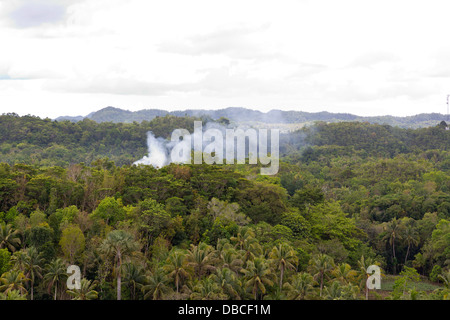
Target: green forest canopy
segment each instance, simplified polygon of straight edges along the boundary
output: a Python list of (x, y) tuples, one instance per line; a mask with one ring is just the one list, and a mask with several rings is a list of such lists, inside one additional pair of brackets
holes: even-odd
[[(450, 258), (450, 132), (439, 126), (412, 130), (358, 122), (320, 123), (281, 137), (282, 163), (277, 176), (261, 176), (257, 167), (248, 165), (170, 165), (158, 170), (148, 166), (132, 166), (133, 162), (147, 153), (146, 134), (150, 130), (157, 136), (168, 137), (174, 128), (185, 128), (192, 132), (194, 118), (167, 116), (140, 123), (97, 123), (87, 119), (75, 123), (8, 114), (0, 116), (0, 298), (57, 299), (117, 299), (261, 299), (265, 298), (298, 299), (356, 299), (365, 297), (366, 266), (379, 263), (384, 273), (399, 275), (399, 281), (411, 281), (414, 272), (447, 286)], [(406, 286), (392, 292), (388, 297), (394, 299), (418, 297), (436, 299), (449, 298), (446, 287), (427, 292), (418, 292)], [(69, 292), (64, 289), (65, 268), (69, 263), (80, 265), (84, 279), (82, 290)], [(116, 258), (118, 244), (122, 246), (120, 263)]]

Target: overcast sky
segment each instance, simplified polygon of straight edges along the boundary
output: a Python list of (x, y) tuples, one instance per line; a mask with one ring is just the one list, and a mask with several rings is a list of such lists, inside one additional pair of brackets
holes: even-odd
[(176, 110), (202, 108), (247, 107), (264, 111), (275, 109), (283, 110), (345, 112), (361, 115), (409, 115), (432, 112), (446, 113), (446, 97), (450, 92), (450, 0), (438, 0), (338, 0), (221, 1), (173, 0), (156, 1), (140, 0), (0, 0), (0, 113), (13, 112), (53, 118), (63, 115), (84, 115), (108, 106), (132, 110), (153, 108)]

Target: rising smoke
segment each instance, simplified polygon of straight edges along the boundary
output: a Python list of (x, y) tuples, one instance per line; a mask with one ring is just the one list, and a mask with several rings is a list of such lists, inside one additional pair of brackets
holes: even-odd
[[(160, 138), (156, 138), (152, 132), (147, 132), (147, 137), (148, 155), (137, 161), (133, 165), (150, 165), (156, 168), (161, 168), (173, 162), (180, 163), (191, 163), (192, 158), (191, 151), (194, 150), (194, 164), (200, 164), (202, 161), (208, 164), (219, 163), (233, 164), (237, 159), (237, 163), (245, 163), (245, 158), (248, 158), (250, 164), (257, 164), (257, 158), (259, 154), (260, 163), (266, 165), (270, 164), (270, 168), (261, 168), (262, 174), (275, 174), (278, 170), (278, 129), (273, 136), (274, 129), (272, 129), (271, 135), (269, 140), (274, 143), (270, 148), (272, 155), (268, 157), (268, 138), (266, 129), (260, 129), (258, 133), (255, 129), (240, 126), (238, 129), (230, 129), (221, 124), (212, 122), (208, 122), (203, 126), (201, 121), (194, 122), (194, 133), (192, 134), (182, 128), (173, 131), (171, 141)], [(202, 156), (198, 157), (198, 151), (203, 152), (203, 161)]]

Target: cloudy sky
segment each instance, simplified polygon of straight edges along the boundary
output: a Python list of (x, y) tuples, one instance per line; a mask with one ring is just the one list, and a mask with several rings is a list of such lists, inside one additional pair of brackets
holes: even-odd
[(277, 1), (253, 0), (226, 1), (174, 0), (155, 1), (141, 0), (0, 0), (0, 113), (14, 112), (53, 118), (62, 115), (84, 115), (108, 106), (132, 110), (155, 108), (174, 110), (193, 108), (213, 109), (242, 106), (267, 111), (274, 109), (311, 111), (347, 112), (360, 115), (409, 115), (432, 112), (446, 113), (446, 96), (450, 93), (450, 2), (446, 0), (338, 0), (281, 0)]

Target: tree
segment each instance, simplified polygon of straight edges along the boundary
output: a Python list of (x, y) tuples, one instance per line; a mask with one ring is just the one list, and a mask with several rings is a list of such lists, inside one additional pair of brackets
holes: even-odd
[(6, 248), (13, 252), (20, 246), (21, 242), (19, 236), (19, 234), (17, 230), (13, 230), (12, 225), (4, 223), (0, 223), (0, 249)]
[(102, 243), (100, 249), (107, 257), (112, 256), (115, 264), (115, 270), (117, 278), (117, 300), (121, 300), (121, 279), (122, 263), (124, 258), (132, 254), (136, 250), (138, 249), (138, 244), (134, 239), (132, 235), (123, 230), (114, 230), (109, 232), (106, 238)]
[(14, 270), (12, 270), (1, 275), (0, 280), (0, 291), (1, 291), (5, 294), (7, 294), (12, 291), (17, 290), (22, 295), (26, 294), (28, 292), (27, 291), (24, 286), (25, 282), (29, 280), (26, 277), (23, 273), (18, 270), (12, 269)]
[(30, 299), (33, 300), (34, 294), (34, 286), (36, 279), (43, 278), (42, 273), (43, 269), (41, 265), (43, 264), (44, 260), (42, 253), (38, 252), (35, 247), (31, 247), (26, 250), (25, 255), (25, 276), (29, 279), (31, 290)]
[(403, 237), (402, 235), (403, 240), (407, 243), (407, 251), (405, 256), (405, 260), (404, 264), (406, 265), (408, 258), (410, 250), (411, 245), (417, 246), (419, 242), (418, 233), (417, 231), (412, 224), (408, 224), (410, 225), (407, 225), (403, 232)]
[(54, 300), (57, 300), (58, 284), (64, 281), (67, 277), (66, 267), (62, 259), (58, 258), (56, 258), (46, 265), (46, 273), (44, 276), (44, 280), (48, 283), (48, 287), (49, 293), (54, 285), (55, 288), (54, 291)]
[(144, 299), (161, 300), (163, 299), (164, 295), (170, 291), (170, 289), (168, 286), (168, 279), (161, 268), (152, 273), (147, 278), (147, 284), (142, 287), (142, 292), (144, 292)]
[(284, 283), (283, 287), (288, 293), (288, 299), (293, 300), (304, 300), (308, 295), (313, 293), (314, 289), (313, 284), (314, 286), (315, 280), (314, 282), (313, 276), (306, 272), (302, 272), (293, 276), (290, 282)]
[(193, 290), (190, 296), (190, 299), (195, 300), (224, 300), (228, 297), (222, 292), (222, 287), (216, 282), (211, 278), (209, 277), (199, 281), (194, 285)]
[(81, 281), (80, 285), (80, 289), (69, 290), (67, 291), (73, 298), (73, 300), (94, 300), (98, 299), (98, 293), (95, 289), (97, 285), (97, 281), (93, 281), (82, 278)]
[(6, 249), (0, 249), (0, 275), (1, 275), (9, 270), (11, 266), (11, 253)]
[(237, 300), (241, 299), (237, 290), (236, 290), (239, 285), (236, 275), (236, 273), (225, 267), (217, 269), (216, 268), (216, 272), (209, 277), (213, 280), (221, 287), (223, 293), (227, 294), (229, 298)]
[(186, 256), (186, 261), (188, 266), (192, 267), (196, 276), (197, 276), (198, 280), (206, 273), (215, 270), (214, 264), (216, 259), (215, 258), (215, 253), (212, 247), (202, 242), (197, 246), (192, 245)]
[(298, 261), (295, 250), (292, 247), (285, 243), (282, 243), (277, 246), (273, 247), (272, 251), (269, 253), (269, 257), (280, 272), (279, 285), (281, 291), (283, 284), (283, 280), (284, 274), (286, 270), (295, 270), (297, 265)]
[(119, 221), (123, 220), (125, 217), (125, 210), (122, 203), (120, 199), (116, 200), (115, 198), (111, 197), (105, 197), (100, 203), (96, 209), (92, 212), (92, 218), (97, 219), (102, 219), (106, 221), (106, 223), (113, 226)]
[(252, 260), (247, 261), (246, 267), (241, 270), (244, 275), (245, 282), (244, 286), (251, 291), (255, 300), (262, 295), (266, 294), (267, 286), (272, 286), (275, 280), (275, 275), (270, 267), (268, 262), (263, 258), (259, 257)]
[(313, 256), (310, 261), (309, 263), (309, 267), (316, 281), (318, 281), (320, 285), (320, 297), (322, 297), (322, 293), (323, 289), (325, 275), (332, 270), (334, 266), (334, 263), (333, 258), (327, 255), (323, 254), (316, 254), (318, 255)]
[(376, 266), (380, 265), (372, 259), (373, 258), (367, 257), (367, 258), (363, 255), (357, 263), (359, 268), (357, 272), (358, 274), (358, 279), (360, 282), (360, 288), (364, 287), (365, 289), (365, 297), (367, 301), (368, 299), (369, 291), (369, 287), (367, 286), (367, 282), (368, 278), (372, 275), (367, 272), (369, 266), (374, 265), (378, 265)]
[(331, 272), (331, 273), (335, 279), (344, 285), (354, 282), (357, 274), (356, 270), (352, 270), (352, 269), (350, 265), (346, 263), (342, 263), (340, 264), (335, 266), (335, 267)]
[(176, 293), (179, 294), (179, 288), (181, 281), (189, 276), (189, 274), (185, 268), (185, 264), (186, 254), (179, 250), (174, 250), (170, 252), (170, 253), (166, 261), (166, 263), (163, 267), (166, 272), (168, 272), (168, 276), (173, 279), (176, 287)]
[(59, 243), (63, 252), (65, 256), (69, 261), (70, 264), (73, 264), (75, 262), (75, 258), (81, 253), (82, 253), (85, 247), (85, 238), (83, 233), (78, 226), (71, 225), (64, 229), (62, 233), (61, 239)]
[(124, 279), (123, 283), (124, 285), (129, 287), (131, 295), (131, 300), (135, 300), (136, 298), (136, 289), (140, 290), (143, 286), (146, 280), (143, 267), (138, 265), (136, 265), (133, 263), (128, 263), (124, 265)]
[(395, 243), (397, 239), (401, 239), (402, 226), (399, 221), (395, 218), (388, 223), (386, 224), (384, 228), (386, 233), (384, 237), (383, 236), (383, 240), (387, 241), (391, 246), (392, 247), (393, 265), (393, 271), (395, 275), (396, 269), (396, 258)]

